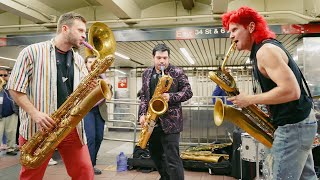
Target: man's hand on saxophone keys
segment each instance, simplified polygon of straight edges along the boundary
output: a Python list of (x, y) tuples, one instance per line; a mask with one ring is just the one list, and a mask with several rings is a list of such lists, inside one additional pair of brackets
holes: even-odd
[(50, 116), (45, 113), (38, 111), (35, 112), (31, 114), (31, 119), (36, 122), (37, 126), (37, 128), (38, 128), (42, 131), (48, 131), (55, 127), (56, 126), (56, 122), (52, 119), (51, 120)]
[(248, 95), (244, 93), (240, 93), (239, 95), (227, 98), (227, 100), (232, 102), (235, 105), (241, 108), (247, 107), (248, 106), (252, 104), (253, 103), (250, 103), (249, 99), (249, 95)]
[(163, 93), (162, 96), (166, 101), (169, 101), (170, 96), (169, 93)]
[(93, 89), (98, 85), (99, 81), (100, 80), (92, 80), (89, 84), (88, 82), (88, 86)]
[(140, 116), (139, 121), (142, 127), (146, 126), (145, 125), (145, 115), (141, 115), (143, 116)]

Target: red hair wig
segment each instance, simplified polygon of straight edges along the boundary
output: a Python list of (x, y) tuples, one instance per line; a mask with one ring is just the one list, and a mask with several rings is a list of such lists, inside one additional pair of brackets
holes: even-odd
[(256, 44), (260, 43), (264, 40), (270, 38), (275, 38), (275, 33), (269, 29), (269, 28), (265, 20), (262, 16), (258, 14), (258, 12), (249, 7), (243, 6), (236, 10), (228, 12), (222, 15), (222, 21), (223, 27), (227, 30), (229, 30), (229, 24), (232, 23), (240, 24), (246, 28), (252, 22), (256, 23), (255, 24), (255, 29), (253, 32), (253, 37), (255, 41)]

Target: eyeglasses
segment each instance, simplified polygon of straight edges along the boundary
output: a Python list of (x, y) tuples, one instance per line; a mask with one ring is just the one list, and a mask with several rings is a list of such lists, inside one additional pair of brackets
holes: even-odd
[(7, 74), (0, 74), (0, 77), (7, 77), (9, 75)]

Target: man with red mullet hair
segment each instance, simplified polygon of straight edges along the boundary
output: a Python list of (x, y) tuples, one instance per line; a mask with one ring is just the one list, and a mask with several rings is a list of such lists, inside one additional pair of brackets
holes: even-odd
[(276, 127), (273, 144), (270, 153), (269, 166), (267, 169), (271, 171), (267, 176), (268, 179), (276, 180), (280, 179), (301, 180), (316, 180), (317, 178), (315, 173), (312, 152), (312, 145), (316, 134), (317, 124), (313, 107), (312, 99), (304, 88), (303, 83), (305, 82), (302, 74), (289, 53), (275, 38), (275, 34), (269, 29), (265, 20), (258, 12), (248, 7), (242, 7), (237, 10), (226, 13), (222, 16), (222, 21), (224, 28), (230, 32), (230, 38), (236, 43), (236, 47), (239, 51), (243, 50), (247, 50), (251, 52), (250, 56), (253, 66), (253, 72), (255, 80), (259, 82), (262, 92), (253, 95), (249, 95), (242, 93), (236, 96), (227, 98), (239, 107), (246, 107), (252, 104), (263, 104), (267, 105), (272, 124)]

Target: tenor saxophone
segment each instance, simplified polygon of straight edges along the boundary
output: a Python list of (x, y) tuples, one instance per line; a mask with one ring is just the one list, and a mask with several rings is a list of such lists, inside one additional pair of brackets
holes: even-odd
[[(269, 116), (262, 111), (255, 105), (251, 105), (240, 110), (234, 108), (230, 106), (223, 105), (222, 100), (218, 98), (214, 106), (214, 121), (217, 126), (221, 125), (224, 119), (228, 120), (235, 124), (267, 147), (271, 149), (274, 137), (274, 133), (275, 129), (270, 122)], [(228, 96), (235, 96), (239, 94), (239, 90), (236, 86), (235, 80), (225, 68), (226, 63), (228, 60), (231, 53), (235, 48), (235, 42), (233, 42), (226, 54), (220, 70), (215, 73), (211, 71), (209, 73), (209, 78), (222, 88)]]
[(162, 77), (159, 80), (151, 100), (149, 102), (148, 108), (145, 120), (145, 123), (142, 130), (141, 129), (140, 137), (138, 142), (138, 146), (139, 146), (143, 149), (145, 149), (148, 141), (152, 133), (158, 117), (166, 112), (168, 108), (168, 103), (162, 96), (163, 93), (167, 92), (170, 88), (173, 81), (172, 77), (169, 75), (165, 75), (164, 72), (164, 68), (165, 67), (161, 66), (162, 73)]
[[(111, 99), (112, 94), (109, 85), (104, 81), (99, 81), (98, 86), (93, 88), (88, 85), (110, 67), (114, 60), (115, 39), (112, 32), (105, 24), (99, 23), (95, 23), (90, 28), (88, 33), (89, 35), (88, 39), (94, 47), (85, 42), (83, 44), (95, 54), (97, 58), (92, 66), (92, 71), (83, 79), (75, 90), (59, 108), (52, 114), (50, 116), (57, 124), (51, 131), (39, 131), (21, 147), (21, 153), (20, 160), (21, 164), (27, 168), (32, 169), (37, 168), (47, 160), (49, 155), (52, 154), (61, 141), (69, 134), (97, 102), (103, 98)], [(111, 54), (104, 54), (105, 49), (100, 49), (104, 46), (96, 43), (101, 43), (110, 45), (109, 50)], [(95, 37), (96, 30), (100, 32), (99, 37)], [(94, 38), (98, 41), (91, 42)], [(98, 52), (95, 47), (100, 47)]]

